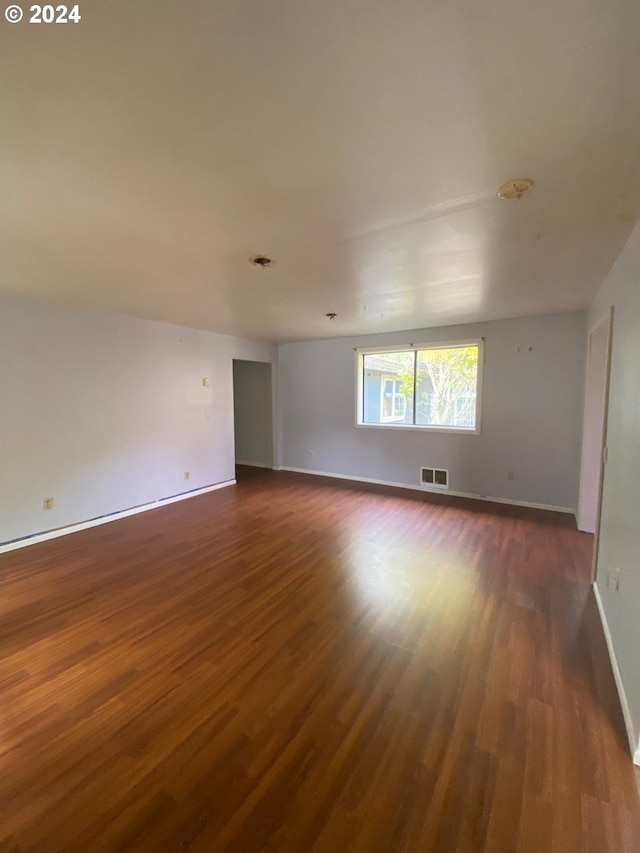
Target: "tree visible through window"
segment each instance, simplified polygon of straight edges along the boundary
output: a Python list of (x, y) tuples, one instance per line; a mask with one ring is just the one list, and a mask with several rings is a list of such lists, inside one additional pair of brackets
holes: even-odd
[(360, 362), (362, 373), (360, 387), (362, 396), (359, 424), (384, 424), (476, 430), (481, 342), (465, 343), (386, 352), (364, 353)]

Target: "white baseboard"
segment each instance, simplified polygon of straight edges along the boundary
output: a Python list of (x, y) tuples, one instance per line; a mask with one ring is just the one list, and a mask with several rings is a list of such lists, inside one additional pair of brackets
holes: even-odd
[(617, 689), (620, 701), (631, 752), (635, 764), (640, 765), (640, 745), (635, 732), (630, 709), (617, 659), (602, 600), (596, 582), (592, 586), (601, 621)]
[(489, 496), (484, 496), (435, 487), (430, 487), (356, 476), (285, 466), (273, 469), (346, 480), (356, 482), (369, 483), (406, 489), (416, 491), (471, 499), (495, 503), (505, 504), (551, 511), (575, 515), (575, 509), (564, 507)]
[(261, 462), (253, 461), (246, 460), (236, 459), (234, 464), (241, 465), (251, 467), (256, 467), (263, 468), (271, 470), (273, 466), (269, 464)]
[(6, 542), (0, 545), (0, 553), (11, 551), (94, 527), (190, 498), (236, 484), (236, 479), (227, 481), (164, 498), (134, 507), (74, 524), (35, 534)]

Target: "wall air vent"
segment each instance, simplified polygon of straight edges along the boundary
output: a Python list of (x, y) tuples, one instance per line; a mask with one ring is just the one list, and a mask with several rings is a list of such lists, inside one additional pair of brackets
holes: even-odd
[(425, 488), (434, 488), (449, 489), (449, 471), (446, 469), (442, 469), (426, 467), (421, 467), (420, 472), (420, 485)]

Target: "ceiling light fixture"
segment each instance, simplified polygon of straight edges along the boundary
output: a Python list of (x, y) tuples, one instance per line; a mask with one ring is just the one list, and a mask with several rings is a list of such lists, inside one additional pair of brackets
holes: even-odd
[(267, 256), (262, 254), (257, 254), (248, 259), (251, 264), (262, 269), (266, 269), (274, 264), (273, 260)]
[(524, 195), (532, 190), (534, 186), (533, 180), (527, 178), (508, 181), (500, 187), (497, 193), (498, 197), (505, 200), (519, 200)]
[(326, 314), (326, 317), (331, 321), (335, 320), (337, 316), (337, 314), (333, 312), (330, 312)]

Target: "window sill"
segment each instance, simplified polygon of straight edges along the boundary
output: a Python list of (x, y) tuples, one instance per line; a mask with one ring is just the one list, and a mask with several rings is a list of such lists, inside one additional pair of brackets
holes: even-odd
[(423, 425), (382, 423), (383, 424), (356, 423), (355, 426), (358, 429), (389, 430), (410, 432), (435, 433), (448, 433), (462, 435), (479, 435), (481, 431), (480, 428), (467, 428)]

